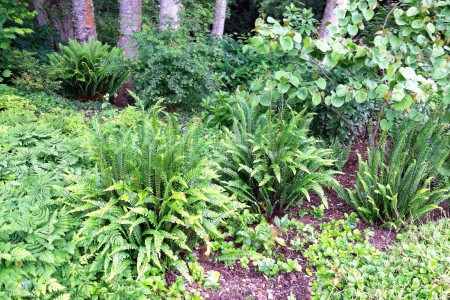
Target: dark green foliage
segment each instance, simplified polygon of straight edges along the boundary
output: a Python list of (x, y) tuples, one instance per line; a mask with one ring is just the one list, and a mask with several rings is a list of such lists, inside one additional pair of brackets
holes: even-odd
[(114, 94), (129, 74), (122, 55), (123, 50), (116, 47), (111, 47), (100, 42), (90, 39), (88, 43), (80, 44), (72, 39), (67, 46), (60, 45), (62, 54), (54, 53), (49, 56), (51, 65), (58, 69), (57, 77), (62, 80), (64, 90), (71, 95), (82, 101), (107, 101), (114, 96)]
[(96, 139), (93, 145), (100, 175), (70, 189), (76, 194), (70, 204), (84, 222), (77, 238), (78, 245), (85, 247), (86, 255), (95, 258), (92, 268), (98, 271), (104, 270), (107, 281), (111, 281), (125, 270), (131, 270), (139, 278), (147, 274), (151, 267), (178, 269), (185, 278), (190, 278), (186, 263), (179, 257), (184, 252), (188, 252), (199, 242), (206, 245), (208, 254), (211, 249), (211, 240), (222, 235), (219, 229), (223, 220), (233, 215), (236, 209), (242, 206), (239, 202), (230, 199), (219, 186), (211, 184), (217, 177), (213, 169), (213, 163), (206, 158), (206, 146), (196, 125), (190, 125), (184, 134), (169, 116), (164, 123), (158, 119), (159, 107), (149, 112), (137, 112), (131, 109), (122, 112), (118, 118), (96, 126)]
[(27, 9), (28, 3), (15, 0), (2, 0), (0, 7), (0, 83), (6, 78), (11, 77), (11, 72), (6, 67), (6, 63), (11, 57), (11, 42), (19, 36), (31, 33), (32, 30), (23, 26), (25, 20), (30, 19), (35, 15)]
[(231, 131), (226, 129), (227, 135), (224, 144), (226, 154), (222, 156), (221, 165), (222, 181), (225, 188), (237, 196), (239, 200), (249, 204), (269, 217), (273, 215), (284, 211), (295, 205), (299, 205), (305, 196), (309, 201), (310, 193), (316, 193), (326, 204), (326, 197), (321, 186), (336, 183), (332, 176), (335, 172), (327, 169), (333, 165), (333, 161), (325, 158), (330, 155), (330, 150), (317, 148), (315, 139), (307, 136), (312, 116), (304, 113), (287, 112), (286, 121), (279, 115), (275, 114), (271, 116), (269, 112), (264, 114), (257, 114), (254, 109), (244, 101), (240, 101), (234, 109), (234, 125)]
[(338, 187), (339, 194), (348, 204), (355, 208), (363, 219), (372, 224), (381, 223), (398, 226), (406, 222), (416, 221), (422, 219), (432, 210), (438, 208), (438, 204), (449, 197), (449, 186), (438, 186), (438, 170), (449, 158), (450, 149), (448, 128), (435, 119), (431, 119), (423, 126), (413, 121), (405, 121), (398, 128), (394, 130), (392, 138), (388, 139), (386, 131), (383, 135), (376, 148), (368, 150), (368, 157), (366, 162), (359, 156), (359, 167), (355, 189), (345, 191)]

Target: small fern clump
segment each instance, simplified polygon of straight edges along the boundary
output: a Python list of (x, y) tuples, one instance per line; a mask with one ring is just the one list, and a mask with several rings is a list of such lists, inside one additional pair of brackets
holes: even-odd
[(354, 190), (337, 188), (339, 196), (356, 209), (363, 219), (372, 224), (379, 223), (387, 225), (398, 226), (406, 222), (416, 221), (422, 219), (432, 210), (438, 208), (438, 204), (450, 197), (450, 186), (447, 184), (441, 185), (446, 181), (438, 179), (440, 167), (449, 159), (450, 147), (449, 131), (444, 124), (440, 123), (435, 119), (431, 119), (423, 127), (413, 121), (406, 121), (394, 130), (392, 138), (388, 139), (387, 132), (384, 133), (376, 148), (368, 150), (368, 157), (366, 162), (359, 156), (359, 167)]
[(183, 133), (169, 116), (163, 122), (158, 118), (159, 108), (149, 112), (126, 109), (115, 119), (102, 124), (96, 124), (96, 140), (94, 144), (95, 160), (98, 164), (99, 174), (82, 184), (72, 187), (72, 191), (75, 195), (70, 204), (84, 222), (77, 238), (78, 244), (86, 248), (86, 255), (95, 254), (94, 268), (104, 270), (108, 281), (113, 279), (128, 268), (135, 268), (137, 278), (142, 277), (151, 267), (166, 268), (176, 268), (189, 280), (189, 274), (185, 262), (180, 258), (183, 252), (190, 252), (199, 241), (206, 246), (206, 253), (210, 252), (212, 239), (221, 236), (220, 227), (223, 220), (233, 215), (242, 204), (229, 198), (222, 188), (211, 182), (217, 178), (212, 161), (205, 158), (206, 145), (199, 133), (198, 127), (193, 124), (188, 126), (187, 132)]
[(326, 197), (321, 185), (328, 186), (336, 180), (331, 176), (336, 172), (330, 169), (334, 161), (326, 158), (330, 156), (330, 150), (316, 147), (317, 140), (307, 136), (312, 115), (290, 111), (289, 120), (285, 120), (277, 115), (270, 117), (269, 113), (259, 114), (245, 101), (240, 101), (234, 112), (234, 125), (232, 131), (227, 130), (227, 137), (224, 144), (226, 150), (221, 160), (222, 183), (226, 189), (237, 196), (242, 201), (261, 211), (268, 217), (288, 209), (295, 205), (299, 205), (305, 196), (309, 201), (311, 192), (317, 194), (326, 203)]
[(56, 76), (62, 80), (64, 90), (78, 99), (84, 101), (108, 101), (123, 83), (130, 73), (125, 66), (122, 54), (123, 49), (115, 47), (112, 48), (108, 45), (95, 40), (91, 38), (88, 42), (81, 44), (73, 40), (69, 41), (68, 46), (60, 45), (61, 54), (55, 53), (49, 55), (51, 65), (59, 70)]

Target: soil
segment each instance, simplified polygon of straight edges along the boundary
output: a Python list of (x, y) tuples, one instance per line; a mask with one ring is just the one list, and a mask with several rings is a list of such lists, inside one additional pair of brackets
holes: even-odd
[[(219, 281), (221, 288), (215, 291), (203, 290), (202, 295), (205, 299), (228, 300), (260, 300), (287, 299), (291, 294), (298, 300), (310, 299), (309, 285), (314, 279), (305, 272), (306, 268), (313, 269), (307, 265), (306, 259), (298, 252), (291, 250), (287, 247), (281, 247), (286, 258), (297, 259), (302, 267), (303, 271), (286, 274), (280, 274), (274, 279), (269, 280), (262, 274), (253, 269), (248, 270), (244, 269), (237, 263), (231, 267), (224, 264), (199, 255), (199, 259), (205, 271), (212, 270), (218, 271), (221, 275)], [(329, 189), (325, 191), (328, 198), (329, 206), (326, 210), (322, 220), (318, 221), (309, 215), (298, 217), (298, 207), (294, 208), (289, 212), (290, 216), (295, 218), (306, 224), (317, 226), (323, 222), (328, 222), (334, 219), (343, 219), (345, 214), (350, 214), (354, 210), (340, 199), (333, 190)], [(350, 187), (354, 184), (358, 166), (358, 153), (365, 159), (367, 145), (360, 143), (354, 143), (348, 161), (344, 166), (341, 174), (334, 176), (344, 187)], [(369, 239), (370, 243), (380, 250), (385, 251), (395, 242), (398, 231), (384, 227), (370, 225), (361, 220), (358, 225), (358, 229), (362, 232), (367, 228), (371, 229), (374, 234)], [(442, 210), (437, 210), (431, 214), (427, 220), (436, 220), (445, 216), (450, 216), (450, 207), (446, 201), (442, 206)], [(310, 202), (305, 202), (300, 209), (305, 210), (321, 204), (321, 198), (312, 196)], [(288, 233), (281, 237), (288, 241)]]

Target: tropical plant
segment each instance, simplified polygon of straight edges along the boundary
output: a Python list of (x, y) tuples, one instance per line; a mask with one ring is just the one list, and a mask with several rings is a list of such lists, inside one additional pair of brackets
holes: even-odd
[(448, 128), (435, 119), (431, 119), (423, 126), (411, 120), (406, 121), (394, 130), (392, 138), (388, 140), (388, 134), (384, 132), (377, 147), (368, 150), (368, 157), (366, 162), (359, 155), (359, 167), (354, 189), (345, 191), (337, 186), (339, 196), (356, 209), (362, 218), (371, 224), (380, 223), (387, 225), (399, 226), (405, 223), (422, 219), (432, 210), (438, 208), (438, 204), (449, 197), (450, 185), (438, 186), (438, 170), (449, 158), (450, 148)]
[(252, 106), (244, 101), (239, 101), (235, 109), (233, 130), (226, 129), (227, 136), (224, 142), (225, 153), (221, 158), (222, 184), (227, 190), (236, 195), (238, 199), (250, 205), (256, 210), (261, 212), (270, 217), (301, 203), (303, 197), (310, 199), (310, 193), (315, 193), (326, 203), (326, 197), (321, 185), (329, 185), (335, 181), (332, 176), (335, 172), (330, 169), (334, 161), (326, 158), (331, 150), (316, 148), (317, 140), (307, 136), (312, 115), (304, 113), (286, 112), (289, 116), (285, 121), (281, 115), (270, 115), (270, 111), (262, 114), (256, 112)]
[(123, 50), (116, 47), (111, 47), (92, 38), (87, 42), (82, 44), (70, 39), (68, 46), (60, 45), (61, 53), (54, 53), (49, 55), (50, 64), (59, 70), (57, 77), (62, 81), (64, 90), (71, 95), (82, 101), (99, 101), (101, 102), (110, 100), (114, 94), (131, 72), (125, 66), (122, 54)]
[(104, 270), (108, 282), (114, 280), (116, 276), (128, 268), (134, 269), (137, 278), (141, 278), (152, 266), (163, 270), (175, 267), (186, 278), (190, 278), (186, 263), (180, 258), (183, 252), (189, 252), (199, 242), (205, 245), (207, 256), (211, 251), (211, 240), (221, 236), (220, 228), (223, 220), (233, 215), (241, 204), (227, 196), (223, 189), (211, 182), (218, 178), (214, 170), (214, 162), (205, 158), (207, 146), (202, 140), (198, 126), (189, 125), (186, 132), (182, 132), (171, 117), (167, 116), (164, 122), (159, 119), (161, 109), (157, 106), (148, 112), (129, 109), (124, 111), (115, 119), (96, 126), (96, 140), (93, 145), (95, 160), (98, 164), (99, 174), (78, 185), (71, 188), (75, 196), (69, 203), (73, 208), (72, 213), (77, 213), (84, 222), (76, 240), (79, 245), (85, 248), (86, 255), (96, 257), (92, 267), (97, 270)]

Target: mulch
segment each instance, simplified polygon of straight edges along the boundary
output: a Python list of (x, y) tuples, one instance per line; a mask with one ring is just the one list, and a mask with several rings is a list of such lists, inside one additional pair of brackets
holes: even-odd
[[(282, 247), (283, 254), (286, 258), (297, 259), (303, 268), (302, 272), (296, 272), (288, 274), (280, 274), (275, 278), (270, 280), (252, 268), (246, 270), (237, 263), (232, 266), (227, 266), (223, 263), (212, 260), (198, 253), (201, 264), (206, 271), (213, 270), (220, 272), (221, 276), (219, 281), (221, 288), (215, 291), (203, 290), (202, 295), (205, 299), (228, 300), (260, 300), (287, 299), (291, 294), (298, 300), (311, 299), (309, 285), (314, 279), (305, 272), (305, 268), (314, 269), (308, 266), (305, 258), (298, 252), (291, 250), (287, 247)], [(321, 223), (330, 221), (334, 219), (344, 219), (346, 214), (350, 214), (354, 210), (340, 199), (333, 190), (327, 188), (326, 193), (330, 207), (326, 210), (323, 219), (319, 221), (308, 215), (298, 217), (298, 207), (291, 209), (289, 214), (304, 223), (318, 227)], [(358, 161), (357, 152), (365, 158), (367, 145), (359, 143), (354, 143), (348, 161), (344, 166), (341, 174), (334, 176), (345, 188), (353, 186), (358, 167)], [(385, 251), (395, 242), (398, 231), (380, 226), (372, 226), (360, 220), (357, 228), (362, 232), (369, 227), (374, 234), (369, 239), (370, 243), (381, 251)], [(435, 210), (426, 220), (436, 220), (446, 216), (450, 216), (450, 207), (446, 201), (442, 206), (442, 210)], [(310, 202), (304, 202), (301, 208), (303, 210), (322, 204), (320, 198), (312, 196)], [(283, 238), (288, 242), (290, 237), (288, 233), (284, 233)]]

